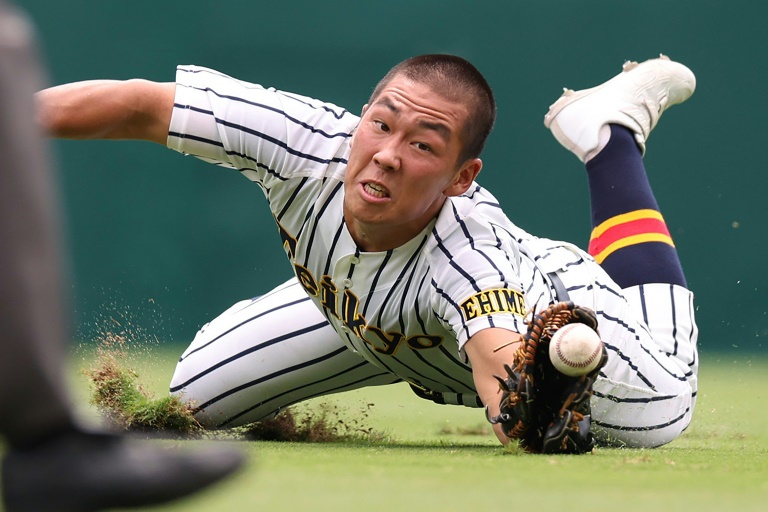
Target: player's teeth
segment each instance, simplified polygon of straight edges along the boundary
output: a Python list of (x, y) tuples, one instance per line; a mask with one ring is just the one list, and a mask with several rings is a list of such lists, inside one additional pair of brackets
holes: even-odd
[(366, 191), (372, 195), (376, 197), (386, 197), (386, 192), (378, 187), (370, 183), (365, 185)]

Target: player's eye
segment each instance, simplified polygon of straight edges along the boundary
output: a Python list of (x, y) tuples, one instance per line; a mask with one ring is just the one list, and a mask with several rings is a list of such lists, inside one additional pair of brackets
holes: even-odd
[(380, 130), (386, 133), (390, 132), (389, 126), (383, 122), (378, 120), (374, 120), (373, 122), (376, 127)]
[(428, 144), (420, 142), (415, 142), (415, 147), (420, 150), (423, 151), (431, 152), (433, 150), (432, 149)]

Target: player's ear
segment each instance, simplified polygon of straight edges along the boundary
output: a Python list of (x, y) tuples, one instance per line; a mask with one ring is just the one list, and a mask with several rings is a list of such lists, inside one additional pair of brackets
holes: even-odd
[[(351, 133), (352, 137), (350, 141), (350, 147), (351, 147), (354, 140), (354, 136), (357, 131), (357, 126), (355, 126)], [(366, 104), (362, 107), (361, 115), (360, 117), (362, 118), (370, 105)]]
[(444, 195), (451, 197), (457, 196), (463, 194), (471, 187), (473, 182), (476, 178), (482, 168), (483, 164), (481, 158), (473, 158), (465, 162), (459, 170), (451, 183), (444, 191)]

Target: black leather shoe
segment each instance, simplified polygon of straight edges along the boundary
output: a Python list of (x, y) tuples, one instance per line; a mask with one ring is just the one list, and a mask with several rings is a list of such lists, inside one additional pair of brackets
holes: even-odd
[(193, 451), (170, 448), (156, 441), (135, 439), (99, 433), (76, 432), (58, 437), (32, 449), (7, 451), (2, 464), (2, 492), (6, 512), (90, 512), (113, 508), (139, 507), (162, 503), (194, 493), (231, 474), (243, 465), (244, 457), (238, 450), (222, 446), (209, 446)]

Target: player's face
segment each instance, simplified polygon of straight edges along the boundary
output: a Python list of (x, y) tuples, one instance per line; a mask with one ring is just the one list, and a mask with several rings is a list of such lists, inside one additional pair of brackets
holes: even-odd
[(354, 136), (345, 179), (345, 219), (351, 235), (364, 251), (382, 251), (400, 246), (421, 232), (438, 213), (446, 197), (462, 194), (468, 189), (483, 164), (477, 158), (459, 163), (459, 156), (462, 149), (461, 131), (468, 114), (467, 107), (436, 94), (427, 86), (399, 76), (393, 79), (373, 102), (364, 109), (362, 118)]

